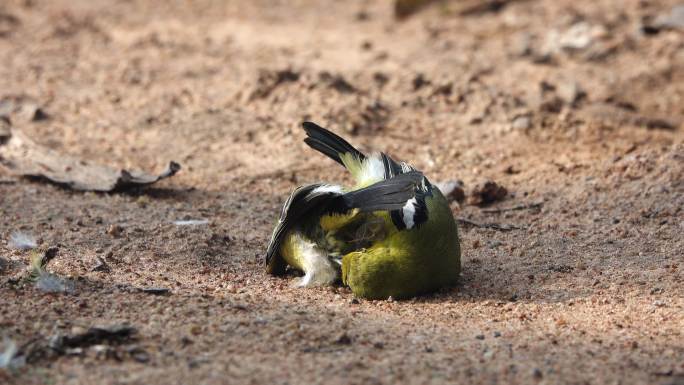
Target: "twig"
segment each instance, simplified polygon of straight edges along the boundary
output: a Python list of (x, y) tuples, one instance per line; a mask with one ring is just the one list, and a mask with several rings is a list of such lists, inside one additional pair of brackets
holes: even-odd
[(481, 223), (475, 222), (469, 219), (459, 217), (455, 219), (462, 224), (473, 226), (480, 228), (487, 228), (500, 231), (504, 231), (519, 230), (524, 228), (508, 224), (488, 223)]
[(522, 204), (506, 208), (484, 209), (480, 210), (484, 213), (500, 213), (504, 212), (521, 210), (532, 209), (538, 208), (542, 206), (544, 202), (542, 201), (543, 202), (538, 202), (527, 204)]

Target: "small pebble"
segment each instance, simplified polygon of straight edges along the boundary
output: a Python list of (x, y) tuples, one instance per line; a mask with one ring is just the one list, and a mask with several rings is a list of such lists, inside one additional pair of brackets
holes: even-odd
[(343, 345), (350, 345), (352, 342), (352, 340), (350, 336), (346, 333), (342, 333), (335, 341), (336, 344)]
[(492, 241), (487, 241), (487, 245), (490, 249), (494, 249), (502, 245), (503, 243), (497, 240), (490, 240)]
[(536, 379), (541, 379), (543, 376), (542, 372), (539, 368), (535, 368), (533, 371), (533, 377)]
[(107, 234), (113, 237), (120, 237), (123, 232), (123, 227), (119, 225), (113, 224), (107, 228)]
[(512, 128), (515, 130), (526, 130), (530, 128), (531, 126), (531, 120), (529, 116), (526, 116), (522, 115), (524, 116), (519, 116), (513, 119), (512, 124)]

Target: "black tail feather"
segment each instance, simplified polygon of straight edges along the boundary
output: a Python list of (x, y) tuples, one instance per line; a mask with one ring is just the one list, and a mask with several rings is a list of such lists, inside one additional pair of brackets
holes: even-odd
[(343, 165), (343, 163), (339, 154), (350, 153), (360, 160), (365, 159), (365, 155), (358, 150), (341, 137), (312, 122), (303, 122), (302, 125), (308, 136), (305, 141), (309, 146)]

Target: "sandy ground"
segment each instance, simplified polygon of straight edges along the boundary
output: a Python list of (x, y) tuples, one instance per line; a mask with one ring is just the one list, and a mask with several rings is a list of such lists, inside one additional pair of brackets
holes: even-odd
[[(462, 1), (433, 6), (399, 23), (393, 19), (390, 3), (355, 1), (166, 1), (6, 1), (0, 2), (0, 106), (15, 126), (39, 142), (64, 153), (115, 166), (160, 170), (172, 159), (183, 164), (182, 172), (150, 189), (124, 194), (80, 193), (0, 172), (0, 332), (33, 354), (21, 368), (0, 375), (0, 382), (60, 384), (382, 384), (475, 383), (498, 384), (683, 384), (684, 372), (684, 31), (673, 29), (652, 30), (643, 26), (671, 9), (676, 1), (517, 1), (495, 11), (468, 12)], [(341, 168), (305, 147), (298, 123), (308, 118), (345, 135), (362, 148), (384, 150), (419, 167), (435, 182), (461, 179), (468, 191), (485, 178), (494, 180), (509, 189), (507, 198), (486, 208), (453, 202), (453, 215), (473, 221), (515, 226), (510, 232), (462, 225), (463, 274), (459, 285), (436, 294), (402, 302), (356, 300), (346, 288), (297, 289), (290, 286), (295, 277), (276, 278), (264, 274), (261, 262), (273, 222), (286, 195), (299, 183), (348, 180)], [(75, 285), (71, 294), (46, 294), (23, 281), (31, 252), (11, 249), (7, 241), (17, 229), (35, 235), (41, 245), (61, 248), (48, 269)], [(40, 348), (53, 334), (77, 334), (90, 326), (124, 323), (138, 329), (134, 339), (117, 343), (103, 340), (64, 355)], [(177, 219), (208, 219), (209, 225), (175, 226)], [(170, 295), (156, 297), (139, 288), (168, 287)], [(32, 122), (30, 111), (37, 104), (49, 118)], [(497, 212), (491, 210), (542, 202), (536, 208)], [(104, 259), (110, 271), (92, 271)]]

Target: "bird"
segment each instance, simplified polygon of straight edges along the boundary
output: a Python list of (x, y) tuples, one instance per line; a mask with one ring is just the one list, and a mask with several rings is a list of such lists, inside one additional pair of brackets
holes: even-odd
[(316, 183), (301, 186), (295, 189), (285, 202), (271, 236), (264, 260), (266, 272), (275, 275), (284, 275), (289, 268), (303, 272), (303, 276), (295, 282), (297, 286), (305, 287), (333, 285), (340, 282), (349, 287), (355, 297), (367, 299), (405, 299), (432, 292), (456, 284), (461, 270), (461, 251), (457, 226), (447, 200), (437, 186), (431, 184), (424, 174), (405, 162), (397, 162), (384, 152), (376, 152), (366, 155), (336, 134), (312, 122), (301, 123), (306, 135), (304, 143), (343, 166), (350, 172), (356, 184), (346, 187), (338, 184)]

